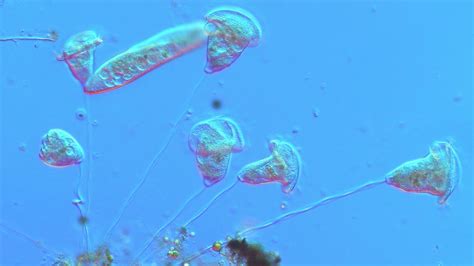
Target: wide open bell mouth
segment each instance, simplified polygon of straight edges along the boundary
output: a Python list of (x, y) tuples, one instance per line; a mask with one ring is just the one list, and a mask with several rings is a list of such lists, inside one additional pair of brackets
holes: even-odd
[(295, 187), (301, 172), (301, 160), (295, 147), (288, 142), (277, 140), (271, 140), (269, 146), (269, 150), (271, 151), (271, 155), (269, 156), (246, 165), (239, 171), (238, 178), (241, 182), (253, 185), (258, 185), (270, 183), (280, 183), (282, 191), (285, 193), (290, 193)]
[(196, 123), (192, 128), (188, 140), (189, 149), (194, 152), (197, 166), (202, 177), (203, 177), (205, 186), (208, 187), (220, 182), (226, 175), (230, 164), (232, 153), (242, 151), (244, 143), (243, 136), (237, 123), (230, 118), (222, 117), (216, 117)]
[(261, 38), (261, 29), (257, 20), (246, 11), (236, 8), (227, 8), (223, 7), (209, 12), (205, 17), (207, 23), (205, 29), (208, 36), (207, 45), (207, 61), (204, 71), (209, 74), (221, 71), (234, 63), (241, 55), (246, 48), (257, 46)]
[(410, 161), (404, 163), (388, 173), (387, 172), (386, 179), (387, 183), (391, 185), (407, 192), (420, 193), (427, 193), (433, 195), (438, 196), (438, 203), (443, 204), (455, 189), (461, 177), (462, 168), (459, 158), (453, 146), (449, 142), (435, 141), (430, 147), (430, 152), (425, 157)]
[(292, 192), (296, 185), (301, 173), (302, 169), (302, 164), (300, 156), (296, 148), (290, 143), (284, 141), (276, 140), (271, 140), (269, 146), (270, 150), (275, 158), (282, 158), (286, 167), (284, 170), (284, 177), (281, 182), (282, 184), (282, 190), (284, 193), (288, 193)]
[(445, 171), (446, 179), (446, 186), (444, 192), (444, 194), (439, 197), (439, 203), (441, 204), (445, 203), (452, 193), (456, 188), (459, 183), (462, 176), (462, 167), (461, 162), (457, 153), (454, 147), (451, 143), (442, 141), (436, 141), (431, 145), (430, 150), (430, 155), (439, 163), (439, 167)]
[(238, 152), (242, 151), (245, 144), (244, 138), (241, 129), (235, 121), (229, 118), (221, 116), (217, 116), (197, 123), (192, 128), (188, 138), (188, 145), (191, 151), (197, 154), (201, 153), (203, 154), (208, 152), (220, 150), (228, 150), (234, 152)]
[(102, 40), (96, 32), (92, 30), (87, 30), (89, 31), (84, 31), (76, 34), (70, 37), (66, 42), (63, 49), (63, 53), (64, 59), (68, 59), (68, 57), (72, 57), (75, 55), (85, 51), (90, 50), (95, 48), (102, 43)]
[(214, 9), (208, 12), (205, 16), (206, 21), (212, 25), (206, 25), (207, 32), (213, 34), (211, 32), (219, 29), (224, 30), (232, 30), (238, 32), (240, 37), (248, 39), (248, 46), (253, 47), (257, 46), (262, 37), (262, 29), (260, 24), (256, 18), (249, 12), (243, 9), (238, 7), (228, 6), (223, 6)]

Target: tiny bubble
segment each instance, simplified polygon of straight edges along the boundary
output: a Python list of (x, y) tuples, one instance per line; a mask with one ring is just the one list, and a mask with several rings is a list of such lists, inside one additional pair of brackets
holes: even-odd
[(83, 108), (80, 108), (76, 109), (75, 115), (76, 119), (82, 121), (86, 119), (87, 117), (87, 113), (85, 109)]
[(281, 210), (285, 210), (287, 208), (288, 204), (288, 203), (284, 201), (280, 203), (280, 208)]

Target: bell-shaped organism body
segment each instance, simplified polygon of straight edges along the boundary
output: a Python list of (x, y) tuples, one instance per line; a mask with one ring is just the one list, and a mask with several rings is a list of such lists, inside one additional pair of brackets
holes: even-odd
[(456, 187), (461, 176), (462, 169), (460, 161), (454, 148), (449, 142), (436, 141), (431, 145), (429, 154), (422, 158), (406, 162), (396, 168), (390, 172), (386, 174), (386, 182), (391, 185), (408, 192), (421, 193), (428, 193), (439, 197), (438, 203), (442, 204), (447, 200)]
[(232, 153), (241, 151), (244, 146), (244, 138), (238, 125), (232, 119), (223, 117), (217, 117), (202, 121), (193, 126), (190, 133), (188, 141), (190, 149), (194, 152), (197, 166), (204, 179), (204, 184), (209, 187), (222, 180), (225, 176), (229, 166)]
[(257, 20), (250, 14), (244, 10), (237, 8), (220, 8), (210, 11), (205, 17), (207, 22), (206, 27), (206, 31), (209, 36), (207, 46), (207, 63), (205, 67), (205, 72), (212, 73), (220, 71), (230, 66), (242, 53), (248, 47), (254, 47), (258, 45), (262, 35), (262, 30)]
[(84, 86), (90, 77), (93, 71), (94, 55), (95, 48), (102, 43), (102, 39), (93, 31), (85, 31), (80, 33), (76, 34), (71, 37), (66, 41), (62, 55), (59, 59), (64, 60), (67, 64), (74, 77)]
[(61, 129), (51, 129), (42, 137), (40, 150), (39, 157), (46, 165), (54, 167), (65, 167), (80, 164), (84, 158), (84, 152), (81, 146), (74, 137), (67, 132)]
[(302, 167), (301, 160), (299, 154), (294, 146), (287, 142), (279, 140), (271, 140), (269, 146), (271, 154), (270, 156), (244, 166), (238, 173), (238, 179), (242, 182), (250, 184), (260, 184), (276, 182), (281, 183), (283, 192), (287, 193), (291, 192), (294, 188), (300, 175)]

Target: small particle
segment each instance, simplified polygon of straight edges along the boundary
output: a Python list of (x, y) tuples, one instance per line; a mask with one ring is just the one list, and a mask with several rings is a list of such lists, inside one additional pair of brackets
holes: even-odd
[(313, 108), (312, 110), (312, 114), (314, 118), (318, 118), (320, 115), (320, 110), (317, 108)]
[(212, 108), (216, 110), (217, 110), (221, 109), (222, 105), (222, 104), (221, 100), (217, 99), (214, 99), (212, 102)]
[(186, 227), (182, 226), (181, 228), (180, 226), (179, 233), (182, 235), (188, 235), (188, 232)]
[(372, 168), (374, 165), (375, 164), (371, 161), (367, 161), (366, 163), (366, 167), (368, 168)]
[(378, 12), (377, 11), (377, 8), (374, 4), (371, 8), (371, 12), (374, 13)]
[(320, 85), (320, 89), (324, 91), (327, 89), (327, 85), (326, 82), (322, 82)]
[(457, 95), (453, 97), (453, 101), (454, 103), (458, 103), (462, 101), (463, 99), (462, 95), (458, 94)]
[(167, 255), (169, 258), (174, 259), (178, 258), (180, 254), (179, 251), (175, 250), (177, 249), (172, 248), (168, 251)]
[(292, 134), (298, 134), (300, 130), (298, 127), (294, 127), (292, 130)]
[(49, 38), (55, 41), (59, 38), (59, 33), (55, 30), (51, 30), (49, 33)]
[(87, 216), (81, 215), (78, 220), (79, 224), (81, 225), (85, 225), (89, 223), (89, 218)]
[(353, 60), (351, 56), (347, 56), (346, 61), (348, 64), (351, 64)]
[(98, 120), (93, 120), (91, 124), (92, 126), (97, 127), (99, 124)]
[(166, 237), (163, 237), (163, 242), (167, 243), (167, 242), (171, 241), (170, 240), (168, 236), (164, 236)]
[(283, 210), (285, 210), (286, 209), (288, 205), (287, 202), (283, 201), (280, 205), (280, 209)]
[(406, 127), (406, 122), (404, 121), (400, 121), (398, 124), (398, 128), (401, 129), (405, 129)]
[(311, 73), (309, 72), (307, 73), (306, 74), (304, 78), (304, 81), (309, 81), (311, 78)]
[(221, 80), (219, 81), (218, 82), (218, 86), (221, 88), (225, 87), (224, 86), (224, 82)]
[(195, 237), (196, 235), (197, 234), (193, 231), (189, 233), (190, 238), (191, 237)]
[(188, 109), (186, 112), (185, 116), (185, 120), (188, 120), (192, 117), (193, 111), (192, 109)]
[(38, 48), (38, 44), (34, 44), (34, 48)]
[(212, 250), (216, 252), (220, 252), (222, 249), (222, 242), (220, 241), (216, 241), (212, 246)]
[(72, 202), (72, 204), (78, 206), (78, 205), (82, 205), (83, 203), (84, 202), (80, 199), (73, 199)]
[(87, 117), (87, 113), (85, 109), (83, 108), (80, 108), (76, 109), (75, 115), (76, 119), (82, 121), (86, 119)]
[(186, 262), (181, 265), (183, 266), (189, 266), (191, 265), (187, 262)]
[(20, 143), (18, 147), (19, 151), (24, 152), (25, 152), (27, 147), (26, 143)]
[(181, 245), (181, 241), (179, 239), (175, 239), (174, 242), (174, 244), (178, 246)]

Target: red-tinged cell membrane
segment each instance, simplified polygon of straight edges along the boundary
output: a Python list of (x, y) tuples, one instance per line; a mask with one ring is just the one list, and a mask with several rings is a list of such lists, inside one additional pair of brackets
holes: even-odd
[(242, 150), (244, 146), (244, 139), (240, 129), (236, 122), (229, 118), (221, 117), (217, 117), (202, 121), (192, 127), (188, 140), (189, 148), (194, 152), (197, 166), (203, 178), (205, 186), (209, 187), (222, 180), (225, 176), (230, 163), (230, 160), (233, 152), (238, 152)]
[(454, 190), (459, 182), (462, 172), (461, 164), (458, 156), (454, 148), (449, 142), (437, 141), (431, 145), (429, 154), (422, 158), (406, 162), (394, 169), (386, 175), (386, 182), (395, 187), (407, 192), (418, 193), (426, 193), (440, 197), (438, 203), (444, 204)]
[(244, 166), (238, 173), (238, 178), (241, 182), (254, 185), (277, 182), (282, 185), (282, 191), (285, 193), (290, 193), (294, 188), (299, 178), (301, 171), (301, 159), (295, 147), (291, 144), (287, 142), (279, 140), (271, 140), (269, 146), (271, 154), (270, 156)]
[(228, 67), (236, 61), (247, 47), (254, 47), (258, 45), (262, 35), (261, 27), (258, 22), (251, 14), (244, 10), (232, 7), (225, 7), (213, 10), (205, 16), (207, 22), (206, 27), (206, 31), (209, 36), (207, 46), (207, 62), (205, 69), (205, 73), (214, 73), (222, 70)]
[(201, 21), (196, 23), (188, 24), (168, 29), (132, 47), (126, 51), (114, 57), (101, 65), (87, 81), (83, 91), (89, 94), (95, 94), (102, 93), (116, 89), (128, 84), (149, 72), (166, 63), (179, 57), (184, 54), (201, 46), (205, 43), (206, 37), (204, 30), (204, 25)]
[(41, 144), (39, 154), (39, 159), (47, 165), (53, 167), (65, 167), (80, 164), (84, 158), (84, 152), (81, 146), (73, 136), (67, 132), (61, 129), (51, 129), (43, 136), (41, 140)]

